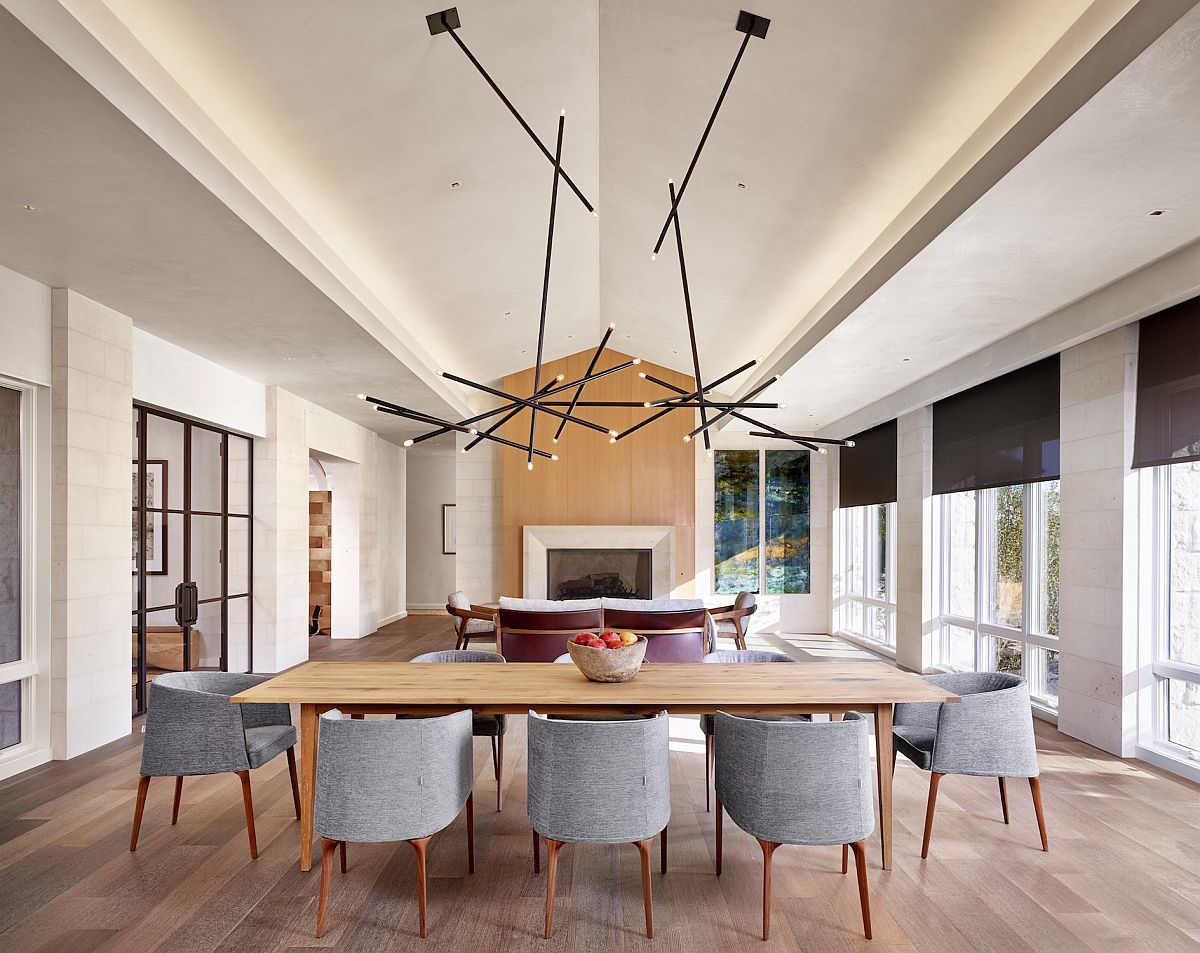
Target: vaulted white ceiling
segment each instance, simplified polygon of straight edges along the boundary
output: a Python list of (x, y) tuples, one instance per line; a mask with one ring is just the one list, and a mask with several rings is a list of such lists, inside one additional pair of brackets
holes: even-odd
[[(766, 40), (752, 39), (680, 210), (702, 361), (710, 378), (751, 357), (766, 358), (761, 374), (781, 373), (779, 423), (826, 424), (1123, 273), (1199, 235), (1195, 205), (1186, 189), (1150, 202), (1182, 209), (1156, 231), (1122, 226), (1125, 201), (1095, 202), (1096, 194), (1124, 186), (1134, 207), (1160, 192), (1195, 135), (1194, 100), (1159, 95), (1195, 72), (1195, 30), (1174, 21), (1193, 4), (1184, 0), (1030, 0), (826, 3), (756, 0), (752, 11), (773, 19)], [(429, 36), (424, 17), (436, 7), (403, 0), (255, 0), (0, 0), (116, 108), (60, 144), (81, 157), (92, 140), (115, 137), (121, 117), (155, 187), (151, 204), (137, 194), (137, 175), (116, 184), (133, 195), (74, 196), (69, 217), (84, 222), (128, 200), (146, 216), (188, 222), (187, 242), (213, 251), (197, 267), (260, 284), (258, 293), (181, 295), (180, 262), (157, 262), (134, 242), (128, 254), (148, 256), (131, 288), (93, 278), (100, 294), (149, 330), (260, 378), (305, 392), (338, 412), (362, 415), (349, 396), (367, 376), (388, 395), (443, 411), (463, 401), (432, 374), (441, 367), (488, 381), (533, 362), (551, 169), (447, 35)], [(564, 166), (600, 211), (596, 220), (567, 192), (560, 192), (547, 343), (550, 358), (588, 348), (612, 320), (620, 349), (686, 371), (690, 362), (673, 244), (653, 262), (649, 254), (668, 207), (666, 179), (681, 178), (738, 46), (737, 4), (715, 0), (515, 0), (501, 4), (470, 0), (459, 4), (463, 38), (545, 141), (552, 142), (558, 111), (567, 109)], [(0, 244), (2, 262), (38, 276), (52, 272), (53, 241), (22, 253), (19, 238)], [(36, 203), (37, 174), (0, 158), (0, 194)], [(1137, 146), (1139, 123), (1169, 139), (1159, 166), (1138, 180), (1154, 150)], [(80, 248), (66, 281), (104, 270)], [(4, 91), (37, 102), (47, 94), (13, 78)], [(298, 344), (285, 366), (265, 345), (282, 338)], [(1145, 48), (1158, 65), (1117, 76)], [(1027, 267), (1052, 256), (1065, 267)]]

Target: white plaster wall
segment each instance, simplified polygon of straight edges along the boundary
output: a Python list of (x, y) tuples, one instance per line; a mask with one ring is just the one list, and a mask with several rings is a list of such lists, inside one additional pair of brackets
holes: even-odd
[(1060, 667), (1059, 728), (1065, 732), (1117, 755), (1131, 756), (1136, 748), (1137, 628), (1137, 474), (1131, 471), (1134, 402), (1136, 394), (1137, 328), (1133, 325), (1108, 333), (1063, 352), (1060, 399), (1061, 417)]
[(137, 401), (215, 424), (223, 428), (255, 436), (266, 435), (266, 386), (142, 330), (133, 328), (133, 397)]
[[(432, 610), (444, 608), (448, 594), (456, 588), (456, 556), (443, 554), (442, 505), (457, 502), (456, 472), (457, 456), (453, 448), (413, 449), (408, 450), (407, 495), (407, 549), (408, 555), (407, 588), (410, 607), (415, 610)], [(472, 504), (471, 515), (476, 516), (483, 512), (479, 504)]]
[(69, 290), (55, 289), (52, 296), (52, 447), (53, 460), (51, 656), (52, 683), (51, 732), (55, 758), (68, 758), (128, 734), (131, 725), (129, 555), (131, 488), (129, 469), (132, 419), (132, 326), (129, 319)]
[[(455, 561), (456, 589), (463, 590), (473, 603), (484, 603), (498, 599), (502, 574), (501, 505), (501, 469), (496, 446), (486, 441), (467, 454), (457, 453), (456, 458), (455, 496), (457, 528), (457, 553)], [(456, 444), (460, 451), (471, 438), (459, 433)]]
[(0, 343), (0, 374), (31, 383), (48, 386), (51, 382), (51, 291), (49, 287), (6, 268), (0, 267)]

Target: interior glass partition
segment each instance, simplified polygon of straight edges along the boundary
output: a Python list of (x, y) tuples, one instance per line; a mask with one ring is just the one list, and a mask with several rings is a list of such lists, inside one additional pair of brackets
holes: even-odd
[(207, 424), (135, 404), (133, 437), (132, 592), (131, 672), (133, 713), (145, 712), (148, 683), (163, 672), (195, 670), (250, 671), (253, 667), (252, 566), (253, 536), (253, 449), (251, 439)]

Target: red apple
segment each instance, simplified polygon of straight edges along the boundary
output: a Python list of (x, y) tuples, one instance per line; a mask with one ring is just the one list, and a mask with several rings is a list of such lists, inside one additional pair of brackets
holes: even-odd
[(619, 640), (607, 642), (605, 646), (609, 649), (620, 649), (625, 647), (623, 643)]
[(585, 632), (581, 632), (574, 636), (571, 641), (577, 644), (587, 644), (593, 636), (589, 633)]
[(586, 644), (591, 647), (596, 648), (602, 649), (606, 647), (604, 641), (598, 638), (591, 638)]

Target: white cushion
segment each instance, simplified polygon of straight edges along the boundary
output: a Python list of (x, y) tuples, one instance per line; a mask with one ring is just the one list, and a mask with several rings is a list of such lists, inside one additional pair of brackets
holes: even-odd
[(511, 597), (501, 597), (499, 604), (500, 608), (524, 611), (576, 611), (593, 610), (601, 608), (601, 599), (580, 600), (559, 600), (527, 599)]

